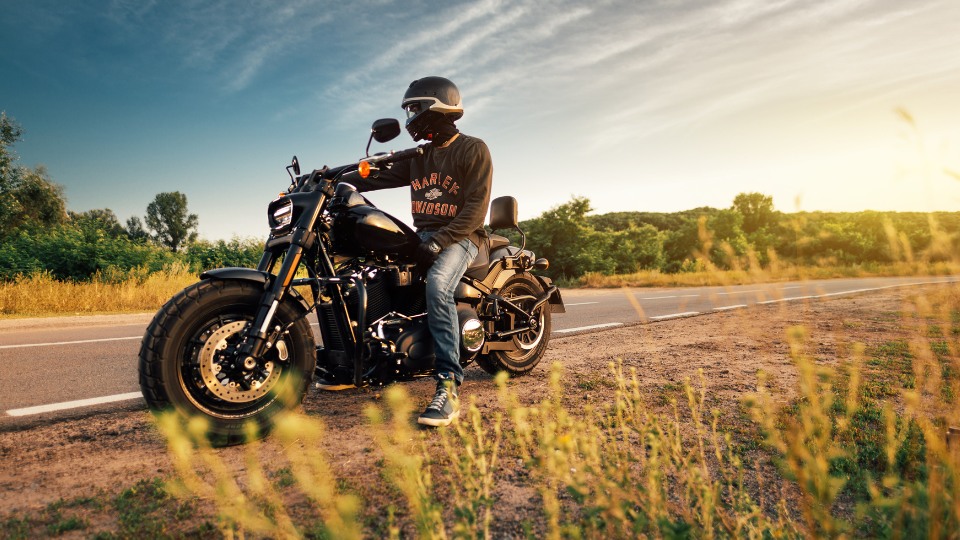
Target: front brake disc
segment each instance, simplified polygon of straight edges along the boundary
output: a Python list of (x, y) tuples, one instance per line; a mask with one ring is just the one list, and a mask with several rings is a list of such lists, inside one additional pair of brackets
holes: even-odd
[(206, 388), (220, 399), (235, 403), (244, 403), (253, 401), (267, 394), (276, 384), (280, 377), (280, 371), (272, 361), (267, 361), (263, 366), (263, 370), (268, 374), (264, 377), (251, 381), (249, 390), (244, 390), (238, 381), (232, 380), (222, 368), (221, 362), (226, 361), (219, 353), (227, 348), (229, 339), (242, 333), (248, 323), (247, 321), (236, 321), (222, 326), (212, 333), (204, 344), (199, 354), (199, 364), (201, 377)]

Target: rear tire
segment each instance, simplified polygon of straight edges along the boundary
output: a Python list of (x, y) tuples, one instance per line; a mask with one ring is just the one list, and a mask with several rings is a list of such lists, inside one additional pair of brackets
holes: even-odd
[[(536, 329), (513, 336), (513, 342), (516, 349), (509, 351), (492, 351), (485, 355), (477, 355), (477, 364), (488, 373), (493, 374), (503, 371), (514, 377), (528, 373), (539, 363), (547, 348), (551, 330), (551, 313), (547, 302), (539, 307), (534, 315), (538, 322)], [(534, 299), (539, 297), (545, 292), (538, 280), (530, 273), (522, 273), (511, 276), (499, 291), (500, 295), (507, 299), (526, 297), (515, 302), (525, 311), (534, 304)], [(494, 323), (498, 325), (492, 330), (511, 330), (501, 323)]]
[(188, 287), (169, 300), (156, 314), (142, 341), (139, 358), (139, 377), (141, 390), (150, 408), (155, 412), (173, 411), (182, 418), (203, 417), (209, 422), (208, 438), (214, 446), (224, 446), (246, 442), (247, 423), (254, 422), (260, 437), (272, 428), (272, 419), (280, 412), (298, 407), (306, 393), (313, 375), (316, 359), (313, 331), (305, 317), (307, 311), (290, 296), (279, 305), (271, 326), (294, 324), (265, 354), (257, 375), (248, 389), (231, 382), (224, 367), (221, 351), (236, 345), (245, 328), (255, 317), (263, 291), (259, 284), (226, 280), (205, 280)]

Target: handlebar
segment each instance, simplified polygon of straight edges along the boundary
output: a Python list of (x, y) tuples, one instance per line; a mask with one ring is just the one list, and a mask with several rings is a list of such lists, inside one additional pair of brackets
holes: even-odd
[(373, 164), (389, 164), (413, 158), (424, 153), (424, 146), (418, 146), (416, 147), (395, 152), (381, 156), (373, 156), (363, 160)]
[(321, 179), (335, 179), (343, 175), (357, 170), (361, 162), (366, 162), (372, 165), (385, 165), (413, 158), (418, 155), (422, 155), (424, 151), (423, 146), (416, 147), (387, 154), (377, 155), (365, 158), (359, 162), (322, 171)]

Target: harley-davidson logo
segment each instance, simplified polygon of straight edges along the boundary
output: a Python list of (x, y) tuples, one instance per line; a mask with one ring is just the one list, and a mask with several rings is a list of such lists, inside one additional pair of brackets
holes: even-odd
[(439, 189), (435, 188), (425, 194), (425, 197), (429, 200), (433, 200), (443, 195), (442, 194), (442, 193)]

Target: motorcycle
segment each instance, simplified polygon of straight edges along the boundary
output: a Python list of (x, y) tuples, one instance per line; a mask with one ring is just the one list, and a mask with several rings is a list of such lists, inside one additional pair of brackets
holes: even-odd
[[(364, 160), (334, 168), (324, 167), (302, 175), (296, 155), (287, 169), (292, 185), (268, 206), (269, 235), (257, 268), (223, 268), (202, 272), (200, 280), (172, 297), (156, 314), (143, 336), (139, 356), (139, 383), (148, 405), (153, 411), (172, 411), (184, 418), (203, 416), (208, 422), (208, 438), (218, 446), (244, 442), (246, 423), (255, 421), (259, 435), (267, 433), (276, 414), (299, 406), (316, 375), (329, 382), (359, 387), (383, 385), (432, 375), (435, 357), (425, 309), (425, 284), (414, 254), (420, 239), (408, 225), (380, 210), (348, 183), (350, 178), (375, 175), (392, 164), (422, 154), (423, 146), (391, 153), (369, 154), (371, 142), (387, 143), (401, 132), (396, 119), (374, 121)], [(550, 279), (532, 272), (548, 268), (548, 262), (525, 249), (525, 237), (517, 222), (517, 201), (512, 197), (500, 197), (491, 202), (489, 228), (495, 230), (512, 229), (520, 234), (519, 248), (505, 237), (490, 233), (456, 289), (460, 334), (460, 364), (476, 363), (489, 374), (505, 371), (514, 377), (530, 372), (542, 358), (550, 338), (551, 314), (565, 312), (560, 292)], [(308, 317), (316, 313), (321, 343), (318, 347)]]

